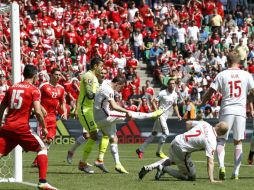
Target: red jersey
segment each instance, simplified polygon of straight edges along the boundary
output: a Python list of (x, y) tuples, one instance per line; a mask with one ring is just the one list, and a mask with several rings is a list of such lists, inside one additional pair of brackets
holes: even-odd
[(152, 87), (148, 87), (146, 90), (146, 94), (147, 93), (153, 96), (154, 94), (155, 96), (155, 92), (153, 88)]
[(134, 58), (127, 61), (127, 67), (131, 67), (135, 69), (138, 65), (138, 60)]
[(55, 86), (51, 85), (50, 83), (46, 82), (47, 83), (43, 83), (40, 87), (41, 95), (41, 104), (47, 112), (47, 116), (50, 115), (56, 115), (56, 111), (59, 104), (59, 102), (64, 102), (64, 96), (65, 92), (63, 87), (62, 86), (58, 84)]
[(135, 105), (131, 105), (125, 109), (135, 112), (137, 112), (137, 106)]
[(252, 74), (254, 74), (254, 65), (252, 64), (248, 66), (248, 71)]
[(145, 113), (149, 113), (149, 107), (146, 105), (141, 105), (139, 109), (139, 112)]
[(13, 86), (9, 88), (2, 102), (2, 104), (7, 105), (8, 109), (9, 109), (4, 126), (5, 130), (16, 130), (20, 128), (29, 127), (29, 121), (31, 110), (33, 106), (33, 102), (38, 101), (40, 101), (40, 97), (41, 97), (39, 89), (30, 83), (24, 81), (13, 85)]

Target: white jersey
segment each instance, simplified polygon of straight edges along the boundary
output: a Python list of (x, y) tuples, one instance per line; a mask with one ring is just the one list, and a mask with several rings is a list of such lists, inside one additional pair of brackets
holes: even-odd
[(94, 105), (94, 116), (95, 120), (99, 118), (106, 117), (109, 115), (110, 107), (109, 101), (113, 100), (114, 98), (114, 91), (110, 85), (111, 84), (111, 80), (104, 80), (100, 87), (95, 96)]
[(216, 142), (217, 135), (213, 127), (208, 123), (204, 121), (192, 121), (192, 126), (195, 126), (190, 130), (188, 131), (183, 134), (177, 135), (174, 140), (178, 145), (181, 148), (182, 152), (187, 152), (189, 153), (202, 150), (205, 150), (207, 156), (211, 158), (215, 157), (214, 156), (214, 153), (216, 149), (217, 141)]
[(165, 90), (160, 91), (157, 97), (156, 98), (159, 102), (160, 107), (161, 109), (165, 109), (170, 107), (174, 105), (172, 104), (177, 104), (177, 100), (178, 96), (176, 92), (175, 93), (175, 89), (171, 94), (168, 90), (169, 89), (165, 89)]
[(243, 70), (232, 68), (233, 69), (228, 69), (221, 72), (217, 75), (210, 87), (217, 91), (220, 91), (222, 94), (222, 100), (221, 104), (220, 115), (226, 115), (230, 114), (237, 115), (245, 117), (246, 115), (246, 109), (247, 95), (249, 90), (254, 88), (254, 82), (252, 76), (247, 72)]

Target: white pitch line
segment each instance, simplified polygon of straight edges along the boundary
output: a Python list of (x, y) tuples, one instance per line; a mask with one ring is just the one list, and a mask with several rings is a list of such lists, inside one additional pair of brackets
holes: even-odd
[[(38, 184), (33, 183), (29, 182), (18, 182), (18, 183), (30, 186), (34, 187), (38, 187)], [(57, 188), (57, 190), (61, 190), (59, 189)]]
[[(135, 157), (127, 156), (129, 157), (122, 156), (122, 158), (121, 156), (122, 160), (129, 161), (139, 161), (137, 162), (141, 161)], [(160, 159), (155, 157), (154, 158), (150, 157), (151, 158), (145, 158), (142, 160), (157, 161)], [(195, 163), (207, 163), (207, 161), (203, 160), (191, 160)], [(241, 165), (241, 166), (246, 167), (254, 167), (254, 165), (242, 164)], [(234, 164), (232, 163), (223, 163), (227, 166), (234, 166)], [(51, 162), (55, 162), (60, 160), (53, 159), (50, 159)], [(29, 160), (23, 159), (23, 162), (31, 162), (31, 160)], [(62, 161), (66, 161), (64, 160), (60, 161), (59, 163), (61, 162), (62, 164)], [(218, 162), (213, 162), (216, 164), (218, 164)], [(66, 164), (66, 166), (71, 166), (68, 164)], [(74, 163), (73, 165), (75, 165)]]
[[(241, 166), (246, 167), (254, 167), (254, 165), (242, 164), (241, 165)], [(234, 164), (232, 163), (223, 163), (227, 166), (234, 166)], [(201, 163), (207, 163), (207, 161), (194, 161), (192, 162)], [(213, 162), (217, 164), (219, 163), (217, 162)]]
[(17, 182), (19, 183), (30, 186), (37, 187), (39, 185), (34, 183), (28, 182)]

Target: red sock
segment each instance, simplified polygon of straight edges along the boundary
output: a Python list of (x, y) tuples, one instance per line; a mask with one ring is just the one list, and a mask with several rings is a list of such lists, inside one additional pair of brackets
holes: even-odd
[(39, 179), (41, 179), (46, 180), (46, 176), (48, 165), (48, 159), (47, 155), (43, 154), (41, 154), (37, 156), (38, 163), (39, 167)]

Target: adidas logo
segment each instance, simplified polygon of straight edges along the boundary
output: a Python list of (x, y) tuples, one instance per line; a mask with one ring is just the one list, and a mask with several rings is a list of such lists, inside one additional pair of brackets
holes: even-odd
[(121, 144), (140, 144), (144, 142), (145, 138), (140, 136), (142, 135), (141, 134), (139, 129), (136, 125), (135, 121), (131, 120), (127, 122), (127, 124), (123, 126), (117, 131), (118, 143)]
[(60, 120), (57, 120), (57, 127), (56, 136), (54, 142), (54, 144), (74, 144), (75, 142), (75, 138), (70, 136), (70, 134), (67, 128), (64, 123)]

